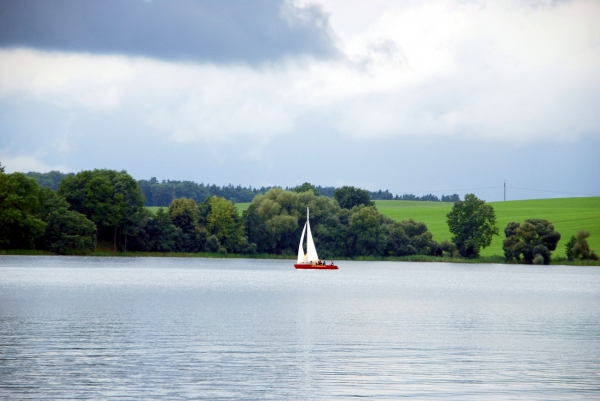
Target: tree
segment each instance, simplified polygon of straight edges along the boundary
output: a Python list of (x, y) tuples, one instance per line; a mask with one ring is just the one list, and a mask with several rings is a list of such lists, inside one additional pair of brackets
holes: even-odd
[(338, 188), (334, 190), (334, 197), (337, 201), (340, 207), (346, 209), (351, 209), (356, 206), (362, 205), (367, 206), (374, 206), (374, 202), (371, 201), (368, 191), (350, 186), (343, 186), (345, 187)]
[(409, 239), (410, 245), (415, 249), (417, 254), (426, 255), (432, 254), (437, 246), (437, 242), (433, 241), (433, 235), (429, 232), (425, 223), (421, 222), (417, 222), (412, 219), (411, 219), (400, 222), (399, 224)]
[(75, 175), (72, 173), (62, 173), (58, 171), (51, 171), (47, 173), (29, 172), (25, 175), (36, 180), (41, 187), (49, 188), (53, 190), (57, 190), (59, 185), (62, 180), (68, 176)]
[(460, 196), (458, 194), (454, 194), (452, 195), (442, 195), (441, 197), (441, 201), (444, 202), (455, 202), (460, 200)]
[(298, 193), (277, 188), (273, 188), (263, 195), (257, 195), (250, 206), (243, 214), (243, 219), (250, 246), (255, 243), (259, 252), (295, 254), (298, 248), (298, 244), (306, 219), (306, 208), (310, 207), (310, 220), (316, 246), (323, 255), (340, 255), (345, 253), (345, 243), (340, 240), (339, 220), (338, 215), (340, 208), (332, 199), (322, 196), (317, 196), (311, 191), (307, 191)]
[(262, 253), (271, 251), (270, 241), (266, 229), (265, 220), (258, 212), (258, 203), (252, 202), (246, 210), (242, 214), (243, 226), (249, 243), (255, 245), (256, 251)]
[(72, 210), (83, 214), (96, 224), (96, 246), (98, 239), (99, 231), (103, 229), (112, 233), (113, 249), (117, 251), (117, 230), (123, 231), (129, 224), (134, 224), (134, 220), (126, 218), (139, 212), (144, 204), (144, 198), (139, 187), (134, 179), (124, 171), (118, 172), (114, 170), (101, 169), (103, 170), (83, 171), (73, 176), (67, 177), (59, 184), (58, 194), (64, 197), (71, 206)]
[(194, 200), (186, 198), (180, 198), (172, 201), (168, 210), (169, 216), (174, 225), (177, 229), (178, 235), (176, 242), (176, 249), (181, 252), (200, 252), (204, 250), (204, 245), (208, 234), (204, 224), (204, 220)]
[(493, 235), (498, 235), (498, 229), (496, 226), (496, 218), (494, 210), (492, 206), (485, 204), (485, 201), (479, 199), (473, 194), (467, 194), (464, 201), (459, 201), (455, 202), (450, 213), (447, 214), (447, 221), (450, 231), (453, 235), (452, 240), (461, 256), (467, 258), (475, 258), (479, 256), (480, 249), (489, 246), (491, 243)]
[(386, 254), (392, 256), (405, 256), (418, 254), (425, 255), (434, 255), (439, 246), (433, 239), (433, 235), (429, 232), (425, 223), (419, 222), (410, 219), (403, 222), (389, 221), (388, 226), (388, 242), (386, 250)]
[(214, 197), (207, 198), (206, 202), (210, 205), (210, 211), (207, 216), (206, 221), (209, 234), (215, 235), (219, 242), (227, 251), (232, 252), (240, 251), (240, 245), (248, 242), (243, 240), (244, 236), (244, 232), (241, 221), (237, 209), (233, 203), (223, 198)]
[(553, 225), (547, 220), (541, 219), (528, 219), (522, 224), (515, 222), (509, 223), (505, 229), (506, 238), (503, 242), (503, 248), (506, 260), (522, 261), (528, 264), (549, 264), (551, 259), (551, 251), (555, 250), (561, 237), (560, 233), (556, 232)]
[(39, 241), (40, 247), (47, 250), (61, 254), (79, 254), (88, 252), (92, 250), (94, 246), (94, 237), (96, 229), (93, 222), (86, 218), (84, 215), (74, 211), (68, 210), (69, 206), (65, 200), (49, 188), (41, 188), (39, 197), (41, 205), (38, 214), (44, 221), (47, 225), (44, 234)]
[(126, 251), (127, 237), (132, 236), (137, 234), (139, 223), (143, 216), (142, 213), (145, 200), (140, 188), (135, 180), (128, 173), (122, 172), (115, 176), (113, 181), (115, 194), (115, 199), (119, 199), (119, 209), (120, 215), (117, 223), (114, 227), (114, 245), (116, 251), (116, 241), (117, 229), (120, 230), (124, 237), (124, 248)]
[(167, 211), (161, 207), (160, 207), (153, 218), (149, 219), (144, 229), (147, 234), (149, 239), (147, 247), (147, 250), (161, 252), (170, 252), (176, 250), (176, 241), (178, 238), (178, 233), (176, 228), (169, 216)]
[(590, 249), (587, 239), (590, 235), (589, 231), (585, 230), (581, 230), (577, 232), (577, 236), (572, 236), (569, 241), (566, 245), (566, 254), (569, 260), (580, 259), (587, 259), (598, 260), (598, 256), (595, 251)]
[(387, 246), (387, 236), (383, 224), (386, 218), (378, 212), (374, 206), (360, 206), (355, 209), (349, 219), (349, 232), (351, 236), (350, 242), (352, 255), (382, 255)]
[(0, 248), (25, 249), (29, 249), (33, 247), (36, 240), (43, 235), (47, 224), (36, 215), (40, 204), (38, 196), (39, 196), (40, 187), (35, 180), (27, 177), (21, 173), (5, 174), (3, 167), (0, 172)]
[[(261, 243), (257, 242), (260, 251), (279, 253), (286, 251), (292, 252), (294, 248), (293, 242), (298, 241), (300, 234), (298, 221), (302, 213), (301, 212), (302, 207), (300, 201), (301, 195), (307, 195), (314, 198), (314, 194), (310, 192), (298, 193), (284, 190), (280, 188), (273, 188), (263, 195), (257, 195), (254, 199), (251, 206), (251, 213), (246, 213), (244, 224), (258, 223), (253, 227), (249, 227), (249, 231), (253, 234), (249, 237), (249, 241), (253, 242), (261, 237), (265, 241)], [(304, 207), (304, 214), (307, 212)]]
[(243, 219), (248, 241), (256, 244), (258, 252), (295, 254), (297, 249), (302, 230), (306, 221), (306, 207), (310, 207), (310, 220), (313, 237), (320, 256), (324, 258), (340, 256), (350, 257), (371, 255), (376, 256), (400, 256), (414, 254), (437, 255), (443, 251), (433, 239), (425, 224), (409, 220), (402, 222), (397, 222), (379, 213), (374, 206), (366, 206), (362, 203), (350, 209), (342, 209), (337, 201), (324, 196), (316, 196), (312, 191), (294, 192), (273, 188), (264, 195), (257, 195), (249, 207), (243, 214)]
[(314, 195), (319, 195), (319, 193), (315, 186), (307, 182), (306, 182), (301, 185), (294, 188), (292, 192), (300, 193), (310, 191), (312, 191)]

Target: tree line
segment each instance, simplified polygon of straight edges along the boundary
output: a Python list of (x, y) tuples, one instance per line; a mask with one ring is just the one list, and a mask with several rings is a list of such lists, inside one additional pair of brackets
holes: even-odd
[[(247, 203), (252, 201), (257, 194), (264, 194), (273, 187), (264, 187), (259, 188), (229, 185), (220, 186), (212, 184), (197, 183), (193, 181), (164, 180), (160, 181), (152, 176), (149, 180), (143, 179), (137, 181), (145, 198), (145, 206), (159, 206), (168, 207), (172, 200), (183, 197), (193, 199), (198, 203), (203, 202), (207, 198), (214, 196), (221, 197), (236, 203)], [(394, 195), (387, 190), (368, 191), (372, 200), (402, 200), (446, 202), (454, 202), (460, 199), (459, 194), (443, 195), (439, 199), (436, 195), (428, 194), (420, 197), (412, 194)], [(74, 175), (73, 173), (63, 173), (56, 171), (51, 171), (47, 173), (30, 172), (25, 175), (35, 179), (41, 186), (56, 190), (63, 179)], [(312, 186), (315, 194), (332, 198), (336, 187)], [(284, 189), (292, 191), (301, 186), (287, 187)]]
[[(247, 210), (240, 216), (232, 200), (214, 195), (205, 197), (202, 202), (186, 197), (174, 198), (167, 208), (160, 207), (155, 214), (145, 207), (145, 199), (141, 186), (126, 172), (105, 169), (81, 172), (63, 177), (55, 190), (39, 185), (37, 181), (21, 173), (6, 174), (0, 165), (0, 249), (41, 249), (63, 254), (89, 253), (101, 244), (115, 251), (198, 252), (249, 254), (261, 253), (295, 255), (305, 218), (306, 207), (310, 208), (315, 243), (323, 258), (370, 256), (378, 257), (420, 255), (478, 258), (481, 250), (491, 244), (493, 236), (499, 234), (493, 207), (471, 193), (462, 201), (457, 199), (446, 218), (452, 236), (451, 241), (436, 242), (424, 223), (411, 220), (397, 222), (379, 213), (368, 191), (350, 186), (335, 188), (331, 197), (319, 195), (319, 187), (306, 183), (292, 189), (272, 188), (255, 196)], [(522, 223), (512, 222), (507, 225), (503, 245), (506, 261), (519, 263), (548, 264), (561, 236), (546, 219), (529, 219)], [(565, 245), (569, 259), (598, 259), (587, 243), (588, 232), (581, 231)]]
[(0, 246), (4, 249), (44, 249), (59, 253), (88, 253), (103, 244), (115, 251), (210, 252), (250, 254), (255, 253), (295, 254), (301, 229), (304, 223), (306, 207), (310, 207), (315, 241), (323, 257), (386, 256), (397, 256), (417, 254), (441, 255), (450, 244), (437, 244), (425, 224), (412, 220), (396, 222), (379, 213), (365, 190), (348, 187), (334, 189), (333, 198), (318, 195), (316, 188), (309, 184), (304, 184), (291, 191), (278, 188), (272, 188), (254, 197), (249, 208), (240, 217), (234, 203), (224, 197), (210, 196), (199, 202), (192, 198), (182, 197), (173, 199), (167, 208), (161, 208), (155, 213), (144, 207), (145, 199), (140, 185), (126, 172), (102, 169), (82, 172), (64, 177), (55, 190), (40, 186), (37, 181), (20, 173), (7, 174), (2, 170), (0, 174), (0, 229)]

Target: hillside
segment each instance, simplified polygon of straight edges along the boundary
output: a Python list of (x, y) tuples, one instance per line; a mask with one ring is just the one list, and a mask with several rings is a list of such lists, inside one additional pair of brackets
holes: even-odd
[[(502, 242), (505, 238), (503, 230), (510, 221), (522, 222), (529, 218), (539, 218), (546, 219), (553, 223), (556, 229), (562, 236), (557, 249), (553, 254), (557, 256), (565, 256), (565, 245), (569, 238), (582, 228), (590, 231), (591, 235), (588, 240), (590, 247), (600, 254), (600, 197), (589, 198), (563, 198), (498, 202), (490, 202), (496, 213), (500, 236), (495, 236), (490, 247), (482, 250), (482, 256), (503, 255)], [(435, 238), (438, 242), (451, 237), (446, 221), (446, 215), (452, 209), (453, 203), (439, 202), (388, 200), (376, 200), (376, 206), (381, 213), (395, 220), (400, 221), (412, 218), (417, 221), (425, 222)], [(249, 207), (250, 203), (238, 203), (236, 205), (240, 213)], [(155, 211), (159, 208), (148, 208)]]
[[(490, 202), (496, 213), (500, 235), (495, 237), (490, 246), (482, 251), (482, 256), (495, 255), (503, 255), (502, 242), (504, 238), (503, 230), (510, 221), (522, 222), (529, 218), (539, 218), (546, 219), (553, 223), (556, 229), (562, 236), (557, 249), (554, 253), (555, 256), (565, 256), (565, 245), (571, 236), (581, 229), (589, 230), (591, 235), (588, 241), (592, 249), (600, 253), (600, 197), (593, 197), (589, 198), (566, 198), (497, 202)], [(375, 201), (380, 212), (398, 221), (410, 218), (425, 222), (437, 241), (448, 240), (451, 236), (446, 223), (446, 214), (452, 209), (452, 204), (437, 202), (385, 201)]]

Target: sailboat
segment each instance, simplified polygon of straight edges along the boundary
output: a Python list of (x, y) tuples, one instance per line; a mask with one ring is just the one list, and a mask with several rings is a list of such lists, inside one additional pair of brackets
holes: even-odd
[[(293, 266), (297, 269), (338, 269), (338, 266), (333, 265), (333, 261), (328, 265), (319, 259), (317, 253), (312, 236), (309, 221), (309, 209), (307, 206), (307, 219), (303, 229), (299, 245), (298, 256), (298, 262)], [(307, 253), (304, 254), (303, 245), (305, 234), (307, 238)]]

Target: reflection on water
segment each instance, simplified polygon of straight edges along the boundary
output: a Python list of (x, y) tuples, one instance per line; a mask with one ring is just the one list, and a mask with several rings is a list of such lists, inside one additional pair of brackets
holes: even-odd
[(372, 262), (342, 262), (338, 271), (296, 271), (290, 261), (142, 258), (0, 257), (0, 399), (81, 398), (177, 399), (264, 398), (339, 399), (359, 397), (433, 399), (600, 399), (600, 269), (594, 267), (474, 265)]

